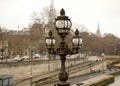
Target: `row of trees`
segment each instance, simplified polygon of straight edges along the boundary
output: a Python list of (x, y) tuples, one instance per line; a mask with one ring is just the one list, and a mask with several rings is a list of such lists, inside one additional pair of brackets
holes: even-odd
[[(0, 43), (1, 48), (4, 48), (6, 52), (6, 54), (30, 54), (31, 49), (35, 50), (38, 53), (42, 53), (46, 51), (45, 40), (46, 35), (44, 29), (43, 30), (42, 25), (37, 25), (37, 23), (34, 27), (34, 24), (31, 28), (30, 27), (28, 31), (13, 31), (5, 32), (1, 31), (0, 34), (1, 32), (0, 36), (0, 40), (1, 44)], [(83, 40), (83, 44), (81, 48), (81, 52), (91, 52), (91, 54), (98, 55), (102, 53), (113, 55), (119, 55), (120, 53), (120, 38), (117, 37), (112, 34), (109, 33), (102, 37), (98, 37), (94, 34), (87, 32), (81, 32), (81, 35)], [(71, 38), (72, 38), (74, 34), (73, 33), (75, 32), (71, 31), (70, 30), (70, 34), (66, 37), (67, 40), (65, 41), (69, 43), (69, 47), (72, 48), (71, 43)], [(55, 48), (57, 48), (59, 44), (58, 44), (60, 40), (60, 38), (57, 34), (56, 36), (56, 42), (57, 44)]]
[(117, 37), (112, 34), (109, 34), (111, 33), (104, 35), (106, 36), (100, 37), (99, 37), (94, 34), (90, 34), (86, 32), (82, 32), (81, 35), (82, 33), (83, 41), (83, 50), (92, 52), (92, 54), (96, 54), (101, 55), (99, 54), (103, 53), (111, 55), (116, 55), (120, 54), (120, 38)]

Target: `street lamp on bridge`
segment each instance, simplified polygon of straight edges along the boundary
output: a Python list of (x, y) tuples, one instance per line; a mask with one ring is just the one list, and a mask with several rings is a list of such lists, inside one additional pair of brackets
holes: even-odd
[(60, 55), (61, 65), (61, 70), (59, 74), (59, 80), (60, 82), (56, 85), (59, 86), (69, 86), (71, 85), (67, 82), (68, 78), (68, 75), (66, 71), (65, 66), (66, 55), (73, 53), (78, 53), (80, 48), (82, 45), (82, 39), (79, 33), (78, 28), (75, 32), (75, 36), (73, 36), (72, 41), (73, 48), (72, 49), (68, 48), (68, 44), (64, 41), (65, 37), (68, 35), (71, 28), (72, 24), (71, 20), (68, 18), (69, 17), (65, 15), (65, 13), (64, 9), (61, 9), (60, 14), (60, 16), (57, 16), (56, 20), (55, 18), (55, 27), (57, 32), (61, 39), (61, 41), (59, 46), (55, 51), (54, 48), (55, 42), (56, 42), (54, 37), (52, 35), (52, 31), (50, 30), (48, 34), (48, 37), (46, 37), (46, 44), (49, 54), (51, 54), (58, 53), (56, 54)]

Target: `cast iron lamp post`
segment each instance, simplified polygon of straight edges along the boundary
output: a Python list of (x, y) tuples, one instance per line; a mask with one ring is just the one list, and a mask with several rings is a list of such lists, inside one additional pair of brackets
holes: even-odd
[(72, 39), (73, 49), (69, 49), (67, 45), (69, 45), (64, 41), (65, 37), (69, 34), (70, 29), (72, 25), (71, 20), (67, 17), (69, 16), (65, 16), (65, 12), (64, 9), (61, 9), (60, 13), (60, 17), (59, 15), (55, 20), (55, 27), (57, 32), (61, 39), (61, 41), (59, 46), (56, 51), (55, 49), (54, 51), (55, 39), (52, 35), (52, 33), (51, 29), (48, 35), (48, 37), (46, 37), (46, 44), (49, 54), (51, 54), (58, 53), (56, 54), (60, 55), (61, 65), (61, 70), (58, 77), (59, 77), (59, 81), (61, 82), (58, 82), (57, 86), (67, 86), (71, 85), (67, 82), (68, 78), (68, 75), (66, 71), (65, 66), (66, 55), (73, 53), (78, 53), (80, 47), (82, 43), (82, 39), (80, 35), (79, 34), (78, 28), (75, 32), (75, 35)]

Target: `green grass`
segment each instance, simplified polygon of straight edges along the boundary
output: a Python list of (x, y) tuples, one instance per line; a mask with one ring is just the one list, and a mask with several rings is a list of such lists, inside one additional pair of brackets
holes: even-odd
[(110, 75), (116, 76), (120, 75), (120, 71), (112, 73)]
[(110, 65), (116, 66), (114, 65), (120, 64), (120, 62), (114, 62)]
[(120, 55), (106, 55), (105, 58), (120, 58)]

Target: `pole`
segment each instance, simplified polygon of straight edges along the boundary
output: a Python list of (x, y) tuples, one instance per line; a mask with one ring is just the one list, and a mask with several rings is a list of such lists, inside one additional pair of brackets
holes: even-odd
[(90, 63), (90, 73), (92, 73), (92, 63)]
[(102, 58), (102, 71), (104, 74), (104, 53), (101, 54)]
[(69, 63), (69, 59), (67, 60), (68, 62), (68, 73), (69, 75), (69, 70), (70, 66)]
[(2, 63), (3, 61), (3, 51), (2, 53)]
[(31, 68), (30, 73), (30, 86), (32, 86), (32, 63), (33, 51), (31, 51), (31, 55), (30, 66), (30, 70)]
[(64, 55), (60, 57), (61, 63), (61, 70), (59, 74), (59, 78), (60, 82), (56, 85), (59, 86), (69, 86), (71, 85), (67, 82), (66, 82), (68, 79), (68, 74), (65, 69), (65, 63), (66, 57), (65, 56), (67, 55)]
[(104, 56), (102, 56), (102, 71), (104, 74)]
[(48, 71), (50, 71), (50, 58), (51, 60), (50, 54), (47, 55), (49, 56), (48, 63)]
[(32, 86), (32, 58), (31, 60), (31, 74), (30, 78), (31, 76), (30, 82), (30, 86)]
[(31, 67), (30, 76), (30, 86), (32, 86), (32, 56), (31, 58), (31, 65), (30, 63)]

